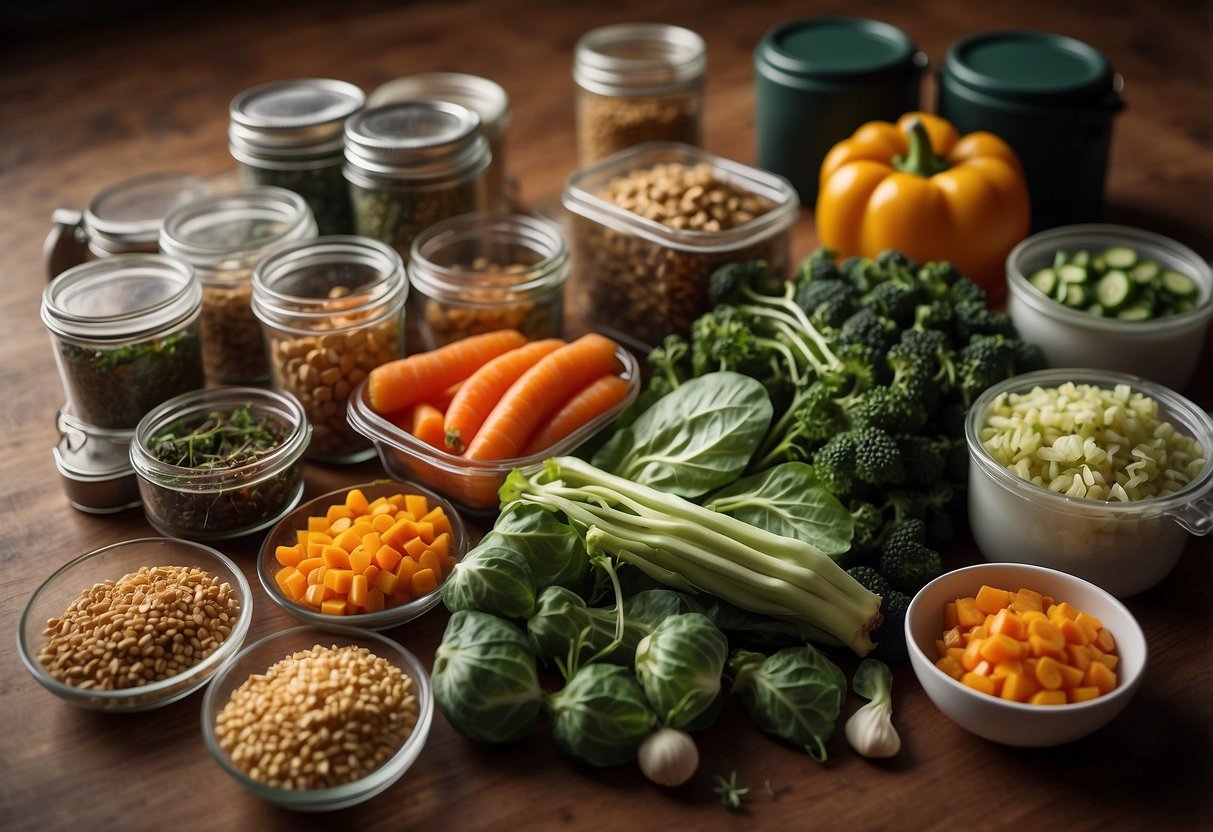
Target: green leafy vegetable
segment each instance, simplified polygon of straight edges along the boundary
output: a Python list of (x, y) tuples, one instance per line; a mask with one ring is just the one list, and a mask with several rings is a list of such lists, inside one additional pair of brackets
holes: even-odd
[(594, 576), (589, 557), (579, 536), (568, 524), (562, 522), (551, 512), (535, 505), (517, 504), (506, 508), (495, 521), (493, 528), (482, 541), (482, 545), (494, 545), (511, 549), (525, 556), (536, 591), (552, 585), (562, 586), (583, 595), (592, 589)]
[(483, 541), (457, 563), (444, 583), (443, 600), (446, 607), (453, 612), (468, 610), (488, 612), (507, 618), (526, 619), (533, 613), (535, 608), (535, 587), (527, 560), (520, 552), (495, 542)]
[(655, 728), (656, 718), (634, 674), (629, 669), (613, 664), (593, 663), (583, 666), (575, 672), (562, 689), (546, 697), (555, 742), (566, 753), (591, 765), (602, 767), (636, 762), (639, 747)]
[(636, 675), (647, 698), (654, 708), (661, 724), (675, 728), (687, 728), (712, 705), (721, 689), (721, 679), (728, 654), (728, 642), (723, 634), (704, 614), (692, 612), (673, 616), (663, 621), (638, 644), (635, 656)]

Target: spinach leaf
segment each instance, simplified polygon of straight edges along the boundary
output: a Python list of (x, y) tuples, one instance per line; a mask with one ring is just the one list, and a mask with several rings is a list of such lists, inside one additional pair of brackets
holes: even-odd
[(593, 456), (594, 465), (636, 482), (693, 500), (734, 480), (744, 470), (770, 424), (773, 408), (766, 390), (758, 381), (738, 373), (726, 371), (705, 374), (678, 387), (639, 415), (633, 424), (620, 430)]
[(849, 551), (854, 533), (854, 519), (834, 494), (816, 480), (810, 466), (801, 462), (787, 462), (732, 483), (713, 494), (705, 503), (705, 507), (782, 536), (796, 538), (813, 545), (826, 554), (835, 557)]

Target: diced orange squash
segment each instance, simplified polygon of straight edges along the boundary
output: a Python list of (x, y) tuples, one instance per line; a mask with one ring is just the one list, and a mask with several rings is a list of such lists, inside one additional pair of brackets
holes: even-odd
[(961, 598), (956, 600), (957, 623), (963, 630), (970, 629), (979, 625), (984, 621), (984, 616), (977, 608), (976, 603), (976, 599), (972, 597)]
[(419, 562), (422, 554), (428, 550), (428, 544), (419, 536), (406, 541), (402, 547), (402, 551), (407, 557)]
[(365, 576), (361, 574), (354, 574), (351, 579), (351, 585), (348, 594), (348, 599), (350, 603), (360, 607), (365, 606), (369, 587)]
[(280, 589), (287, 598), (297, 602), (301, 600), (307, 588), (307, 579), (295, 566), (284, 566), (275, 573), (275, 580)]
[(322, 584), (314, 584), (309, 586), (305, 593), (305, 599), (308, 604), (316, 608), (320, 608), (324, 601), (331, 597), (331, 590), (326, 587)]
[(1066, 693), (1062, 690), (1039, 690), (1029, 698), (1029, 703), (1035, 705), (1061, 705), (1066, 704)]
[(417, 518), (423, 517), (429, 510), (428, 501), (424, 495), (416, 494), (406, 494), (404, 498), (404, 509)]
[(971, 672), (978, 664), (981, 660), (980, 651), (983, 641), (982, 639), (972, 639), (965, 648), (961, 662), (965, 670)]
[(1068, 645), (1084, 645), (1090, 642), (1088, 635), (1078, 623), (1073, 619), (1063, 618), (1054, 623)]
[(386, 599), (384, 593), (375, 587), (368, 588), (367, 600), (365, 608), (368, 613), (378, 612), (384, 609)]
[(357, 574), (363, 574), (367, 568), (373, 562), (373, 550), (369, 550), (360, 544), (350, 554), (349, 559), (350, 569)]
[(1084, 672), (1092, 659), (1089, 652), (1084, 645), (1067, 644), (1066, 652), (1068, 660), (1068, 664)]
[(417, 562), (413, 559), (409, 557), (402, 557), (398, 563), (395, 572), (397, 576), (406, 589), (411, 592), (412, 580), (413, 576), (418, 569)]
[(361, 538), (356, 525), (352, 525), (347, 529), (334, 537), (332, 545), (338, 547), (343, 550), (348, 554), (361, 543)]
[(1069, 690), (1067, 694), (1069, 703), (1086, 701), (1097, 698), (1100, 694), (1100, 690), (1092, 686), (1079, 686)]
[(385, 512), (377, 514), (372, 518), (371, 527), (375, 532), (382, 533), (386, 531), (392, 527), (396, 521), (394, 517), (386, 511)]
[(946, 630), (957, 626), (959, 622), (956, 608), (956, 604), (953, 600), (945, 604), (944, 611), (944, 626)]
[(1101, 628), (1098, 633), (1094, 641), (1095, 645), (1106, 653), (1112, 652), (1115, 648), (1115, 640), (1111, 633), (1106, 629)]
[(1106, 694), (1116, 687), (1117, 680), (1116, 673), (1101, 662), (1095, 661), (1088, 666), (1085, 675), (1084, 684), (1098, 688), (1102, 694)]
[(319, 557), (310, 557), (304, 559), (297, 565), (297, 569), (302, 573), (306, 575), (319, 566), (323, 565), (323, 559)]
[(995, 664), (1010, 661), (1017, 661), (1024, 655), (1023, 643), (1005, 634), (996, 634), (983, 639), (979, 651), (982, 658)]
[(974, 600), (975, 605), (979, 611), (987, 615), (995, 615), (998, 611), (1007, 607), (1011, 600), (1011, 595), (1009, 591), (983, 585), (979, 590)]
[(1038, 656), (1050, 655), (1055, 656), (1060, 655), (1064, 656), (1066, 644), (1066, 640), (1061, 631), (1049, 621), (1041, 620), (1034, 620), (1028, 624), (1027, 629), (1029, 645), (1033, 653)]
[(351, 512), (353, 516), (364, 515), (368, 510), (369, 502), (363, 491), (358, 488), (352, 488), (347, 493), (345, 499), (345, 505)]
[(328, 615), (341, 616), (347, 614), (347, 600), (335, 597), (324, 600), (321, 605), (321, 612)]
[(330, 589), (337, 595), (348, 595), (354, 574), (350, 569), (330, 568), (325, 576), (324, 585)]
[(1071, 690), (1082, 685), (1085, 679), (1085, 671), (1078, 668), (1062, 662), (1058, 662), (1058, 668), (1062, 677), (1062, 688), (1066, 690)]
[(331, 568), (323, 564), (318, 567), (310, 571), (307, 576), (309, 585), (323, 585), (325, 576), (329, 568)]
[(325, 565), (333, 568), (348, 569), (350, 564), (348, 551), (334, 543), (326, 545), (323, 551), (322, 556)]
[(1001, 698), (1019, 702), (1027, 702), (1033, 695), (1039, 691), (1040, 687), (1034, 676), (1027, 673), (1007, 673), (1004, 678), (1000, 694)]
[(435, 535), (435, 530), (432, 522), (418, 520), (415, 524), (418, 537), (427, 544), (431, 543), (434, 539)]
[(349, 516), (336, 517), (329, 527), (328, 532), (332, 537), (341, 534), (352, 526), (352, 520)]
[(302, 546), (297, 544), (292, 546), (278, 545), (275, 550), (275, 557), (279, 565), (295, 567), (304, 559), (304, 551)]
[(1022, 613), (1034, 610), (1037, 611), (1042, 611), (1042, 598), (1041, 594), (1032, 590), (1024, 588), (1020, 588), (1014, 595), (1010, 605), (1013, 610)]
[(1017, 640), (1022, 640), (1024, 636), (1024, 626), (1022, 620), (1008, 608), (1003, 608), (996, 613), (993, 620), (987, 628), (991, 635), (1002, 635)]
[(955, 679), (959, 681), (964, 674), (964, 668), (953, 658), (949, 656), (944, 656), (936, 661), (936, 666), (945, 673)]
[(436, 590), (438, 586), (437, 576), (433, 570), (428, 568), (420, 568), (412, 575), (412, 592), (417, 597), (421, 597), (430, 593)]
[(1045, 690), (1057, 690), (1062, 688), (1063, 678), (1061, 671), (1061, 663), (1050, 656), (1043, 656), (1037, 661), (1034, 672), (1036, 679)]
[(447, 532), (443, 532), (436, 535), (429, 544), (429, 548), (441, 559), (447, 558), (450, 554), (451, 533)]
[(947, 652), (947, 656), (963, 666), (963, 659), (965, 648), (961, 648), (948, 648)]
[(383, 571), (394, 571), (401, 558), (403, 557), (402, 553), (393, 547), (385, 543), (375, 552), (374, 561)]
[(378, 588), (385, 596), (389, 596), (394, 593), (399, 583), (400, 579), (395, 573), (387, 570), (381, 570), (373, 582), (374, 587)]
[(449, 518), (441, 506), (436, 506), (420, 517), (420, 522), (429, 522), (433, 528), (435, 536), (444, 533), (452, 533), (452, 529)]
[(367, 579), (368, 585), (373, 584), (381, 570), (375, 563), (370, 563), (364, 570), (362, 574)]
[(441, 563), (440, 559), (430, 548), (424, 549), (418, 558), (418, 564), (421, 569), (428, 569), (432, 571), (436, 577), (441, 575)]
[(991, 695), (995, 694), (994, 680), (988, 676), (982, 676), (971, 671), (965, 673), (960, 680), (963, 684), (981, 692)]
[(1047, 610), (1048, 616), (1051, 620), (1056, 620), (1060, 618), (1067, 618), (1076, 620), (1079, 611), (1065, 601), (1055, 604)]

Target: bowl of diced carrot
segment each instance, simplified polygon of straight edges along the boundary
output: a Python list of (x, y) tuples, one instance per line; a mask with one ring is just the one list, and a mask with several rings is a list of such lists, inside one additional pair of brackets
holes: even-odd
[(490, 515), (499, 509), (498, 489), (512, 470), (536, 465), (549, 457), (570, 453), (614, 420), (637, 398), (641, 383), (639, 363), (628, 350), (607, 337), (592, 332), (570, 341), (558, 338), (529, 340), (516, 330), (499, 330), (467, 337), (427, 352), (416, 353), (377, 367), (351, 392), (347, 417), (352, 426), (374, 442), (386, 472), (393, 478), (421, 483), (445, 495), (466, 511)]
[(417, 617), (439, 603), (445, 580), (467, 549), (467, 532), (461, 516), (447, 499), (415, 483), (382, 480), (339, 489), (303, 503), (279, 522), (264, 540), (258, 560), (258, 577), (269, 597), (300, 620), (320, 626), (340, 625), (375, 630), (389, 629)]
[(1025, 747), (1055, 746), (1076, 740), (1105, 726), (1124, 709), (1142, 683), (1148, 647), (1142, 629), (1127, 608), (1111, 594), (1088, 581), (1060, 571), (1025, 564), (985, 563), (948, 572), (924, 586), (912, 599), (904, 624), (912, 668), (928, 697), (946, 716), (971, 733), (1001, 744)]

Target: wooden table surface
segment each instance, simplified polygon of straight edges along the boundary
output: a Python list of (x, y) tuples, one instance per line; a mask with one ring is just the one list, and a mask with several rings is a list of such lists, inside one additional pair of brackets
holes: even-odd
[[(506, 137), (508, 166), (528, 203), (552, 199), (575, 168), (570, 61), (579, 34), (610, 21), (661, 20), (687, 25), (704, 35), (709, 51), (705, 147), (746, 164), (755, 162), (751, 52), (768, 27), (810, 13), (843, 13), (886, 20), (906, 30), (937, 67), (952, 41), (977, 30), (1015, 26), (1073, 34), (1100, 49), (1124, 77), (1127, 108), (1116, 120), (1108, 187), (1108, 217), (1175, 236), (1208, 257), (1213, 253), (1213, 94), (1209, 6), (1201, 0), (1103, 0), (1061, 4), (1045, 0), (806, 3), (685, 1), (585, 4), (536, 0), (392, 3), (145, 3), (129, 18), (27, 36), (0, 23), (8, 43), (0, 47), (0, 428), (0, 718), (0, 826), (10, 829), (281, 829), (291, 828), (660, 830), (690, 828), (926, 829), (956, 824), (970, 828), (1165, 829), (1212, 826), (1213, 612), (1209, 539), (1193, 539), (1175, 572), (1162, 585), (1127, 602), (1145, 629), (1151, 650), (1146, 682), (1120, 719), (1086, 739), (1052, 750), (1013, 749), (984, 742), (951, 724), (928, 702), (907, 666), (896, 669), (895, 716), (904, 744), (899, 757), (880, 764), (857, 757), (837, 731), (824, 766), (758, 733), (734, 704), (701, 740), (702, 769), (690, 785), (670, 792), (651, 785), (634, 769), (592, 770), (562, 758), (544, 733), (509, 749), (481, 747), (456, 734), (438, 714), (426, 749), (406, 778), (373, 802), (334, 816), (301, 816), (277, 809), (242, 790), (208, 758), (199, 732), (200, 693), (150, 714), (106, 715), (72, 709), (37, 685), (17, 660), (16, 628), (21, 609), (38, 583), (63, 561), (97, 546), (153, 533), (139, 510), (96, 517), (71, 508), (52, 460), (56, 412), (64, 397), (38, 310), (44, 280), (40, 248), (55, 207), (83, 208), (102, 187), (136, 174), (176, 168), (221, 181), (233, 170), (226, 146), (227, 106), (233, 95), (256, 83), (296, 76), (342, 77), (367, 89), (414, 71), (454, 70), (492, 77), (509, 92), (514, 116)], [(251, 640), (293, 622), (261, 594), (253, 571), (258, 539), (220, 545), (247, 570), (257, 593)], [(447, 616), (441, 608), (391, 634), (430, 665)], [(308, 467), (307, 496), (379, 476), (377, 461), (349, 467)], [(743, 812), (730, 814), (712, 795), (712, 775), (732, 772), (753, 790)], [(806, 255), (815, 244), (812, 215), (804, 210), (794, 232), (794, 256)], [(1210, 362), (1206, 356), (1193, 397), (1210, 408)], [(978, 559), (970, 543), (951, 555), (954, 564)], [(57, 16), (61, 25), (88, 3), (68, 3)], [(934, 101), (934, 79), (926, 79), (923, 100)]]

